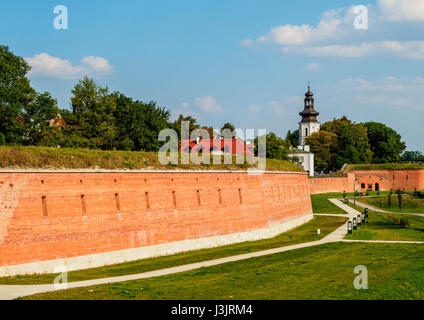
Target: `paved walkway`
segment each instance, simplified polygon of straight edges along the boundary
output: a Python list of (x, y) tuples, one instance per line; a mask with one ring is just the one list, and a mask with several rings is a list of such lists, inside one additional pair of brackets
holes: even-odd
[[(394, 241), (368, 241), (354, 240), (348, 241), (343, 239), (347, 233), (347, 222), (322, 239), (317, 241), (303, 243), (260, 251), (200, 262), (137, 274), (97, 279), (74, 282), (70, 282), (66, 285), (68, 289), (82, 287), (111, 283), (128, 281), (163, 276), (188, 271), (205, 267), (209, 267), (230, 262), (239, 261), (293, 250), (334, 242), (371, 242), (394, 243), (424, 243), (424, 242)], [(0, 285), (0, 300), (10, 300), (25, 296), (57, 290), (52, 283), (42, 285)], [(347, 212), (347, 215), (339, 214), (319, 214), (324, 215), (335, 216), (352, 218), (357, 216), (359, 212), (336, 199), (328, 199), (333, 203)]]

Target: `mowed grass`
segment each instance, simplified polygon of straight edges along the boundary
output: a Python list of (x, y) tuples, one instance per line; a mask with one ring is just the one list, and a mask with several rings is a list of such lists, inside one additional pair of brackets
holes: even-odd
[[(224, 157), (221, 155), (221, 164), (213, 164), (212, 157), (209, 164), (193, 164), (195, 163), (172, 165), (174, 164), (163, 164), (159, 161), (158, 152), (130, 151), (108, 151), (87, 149), (69, 148), (55, 148), (28, 146), (0, 146), (0, 168), (33, 169), (121, 169), (136, 170), (144, 169), (155, 170), (170, 170), (174, 169), (187, 170), (246, 170), (249, 168), (256, 168), (258, 164), (249, 164), (246, 158), (242, 164), (236, 164), (236, 156), (233, 155), (231, 164), (224, 164)], [(273, 159), (266, 159), (266, 171), (279, 171), (304, 172), (303, 168), (296, 165), (291, 162)]]
[(378, 208), (391, 212), (417, 213), (424, 213), (424, 199), (417, 198), (410, 194), (402, 194), (402, 210), (399, 209), (399, 202), (397, 194), (392, 194), (391, 198), (392, 204), (389, 208), (388, 201), (388, 192), (382, 196), (376, 196), (365, 198), (361, 198), (360, 201), (371, 205)]
[[(74, 271), (68, 272), (68, 280), (69, 282), (133, 274), (172, 267), (186, 264), (209, 260), (240, 254), (268, 249), (300, 243), (314, 241), (321, 239), (333, 231), (346, 222), (347, 218), (339, 217), (317, 216), (307, 223), (297, 228), (270, 239), (266, 239), (258, 241), (247, 242), (231, 245), (208, 249), (193, 251), (167, 256), (141, 260), (97, 268)], [(29, 275), (10, 277), (4, 277), (0, 278), (0, 284), (45, 284), (53, 282), (57, 274), (49, 274), (47, 275)], [(321, 234), (316, 234), (319, 227)]]
[[(332, 192), (334, 193), (311, 194), (311, 199), (313, 211), (315, 213), (343, 214), (346, 214), (346, 212), (328, 200), (334, 198), (343, 199), (343, 193)], [(354, 192), (349, 192), (345, 195), (349, 198), (350, 202), (354, 196)], [(364, 197), (356, 197), (357, 200), (364, 202), (370, 198)], [(377, 191), (371, 191), (367, 193), (370, 196), (377, 196)], [(388, 191), (381, 191), (380, 194), (383, 198), (390, 192)]]
[[(346, 236), (346, 239), (365, 240), (378, 240), (401, 241), (424, 241), (424, 218), (419, 216), (395, 214), (398, 216), (402, 216), (409, 221), (410, 225), (403, 227), (395, 222), (395, 219), (390, 218), (391, 214), (369, 211), (368, 223), (362, 224), (358, 229), (353, 231), (353, 233)], [(359, 211), (363, 210), (361, 207), (349, 205)]]
[[(324, 194), (311, 194), (311, 199), (313, 212), (316, 213), (340, 214), (346, 214), (346, 212), (328, 200), (331, 198), (342, 198), (344, 194), (340, 193), (326, 193)], [(347, 193), (348, 196), (353, 196), (353, 193)]]
[[(197, 300), (204, 299), (219, 300), (270, 299), (274, 300), (281, 299), (424, 299), (424, 245), (367, 243), (342, 243), (338, 242), (306, 248), (204, 268), (182, 273), (154, 278), (58, 291), (30, 296), (23, 299), (146, 299)], [(353, 280), (359, 275), (354, 273), (354, 268), (359, 265), (365, 266), (368, 271), (368, 289), (356, 290), (353, 285)]]

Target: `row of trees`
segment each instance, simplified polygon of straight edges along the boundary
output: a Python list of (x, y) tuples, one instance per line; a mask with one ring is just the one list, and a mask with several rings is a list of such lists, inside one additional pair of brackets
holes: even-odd
[[(27, 77), (30, 67), (23, 58), (16, 56), (5, 46), (0, 46), (0, 144), (74, 147), (104, 149), (157, 151), (163, 143), (158, 140), (159, 131), (166, 128), (173, 128), (180, 132), (182, 122), (187, 120), (190, 124), (190, 131), (201, 128), (207, 129), (211, 137), (217, 136), (212, 127), (201, 127), (194, 118), (180, 116), (176, 122), (170, 122), (170, 112), (164, 108), (158, 107), (156, 102), (152, 101), (147, 103), (133, 99), (120, 92), (110, 92), (108, 88), (100, 86), (91, 79), (86, 77), (78, 82), (72, 90), (71, 104), (72, 110), (58, 108), (56, 100), (48, 92), (38, 93), (31, 86)], [(227, 123), (221, 128), (234, 131), (235, 127), (231, 123)]]
[(355, 123), (348, 119), (344, 117), (327, 122), (322, 125), (320, 131), (309, 136), (306, 140), (306, 144), (310, 145), (311, 152), (315, 153), (315, 166), (317, 171), (334, 171), (339, 170), (346, 163), (382, 163), (400, 161), (402, 152), (406, 149), (406, 144), (401, 140), (401, 136), (394, 130), (381, 123), (377, 122)]
[[(30, 67), (23, 58), (16, 56), (5, 46), (0, 46), (0, 144), (8, 144), (91, 148), (106, 149), (157, 151), (163, 142), (157, 141), (161, 129), (173, 128), (180, 134), (182, 121), (189, 121), (189, 130), (206, 129), (212, 138), (220, 135), (211, 127), (199, 125), (195, 118), (180, 115), (176, 122), (170, 122), (170, 111), (160, 107), (153, 101), (147, 103), (133, 99), (120, 92), (110, 92), (108, 88), (100, 86), (87, 77), (79, 81), (72, 90), (71, 110), (59, 108), (56, 100), (48, 92), (40, 93), (33, 89), (27, 76)], [(316, 159), (316, 171), (336, 171), (345, 163), (376, 163), (398, 161), (405, 148), (405, 144), (398, 133), (381, 123), (371, 122), (357, 124), (345, 117), (324, 123), (320, 132), (312, 134), (307, 140)], [(286, 139), (282, 139), (272, 132), (266, 135), (266, 157), (287, 160), (290, 152), (298, 143), (298, 130), (287, 134)], [(410, 161), (423, 161), (423, 155), (418, 152), (406, 152), (402, 159)], [(225, 123), (221, 129), (234, 132), (235, 128), (231, 123)], [(258, 138), (253, 141), (257, 147)]]

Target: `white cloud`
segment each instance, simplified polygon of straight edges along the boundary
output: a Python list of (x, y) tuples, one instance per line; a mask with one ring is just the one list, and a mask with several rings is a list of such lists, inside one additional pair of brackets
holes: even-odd
[(240, 44), (240, 45), (245, 47), (252, 46), (254, 43), (254, 41), (249, 38), (247, 38), (243, 40)]
[(253, 104), (248, 107), (248, 109), (250, 114), (254, 116), (258, 115), (262, 108), (262, 106), (254, 104)]
[(340, 81), (340, 85), (350, 88), (357, 91), (368, 92), (376, 92), (389, 93), (398, 92), (395, 94), (404, 93), (415, 93), (424, 91), (424, 77), (408, 78), (397, 78), (392, 76), (386, 78), (374, 80), (374, 81), (362, 79), (361, 78), (355, 79), (345, 79)]
[[(402, 58), (413, 59), (424, 59), (424, 41), (419, 40), (401, 41), (387, 41), (385, 34), (379, 34), (379, 30), (387, 29), (390, 35), (390, 28), (396, 27), (391, 21), (424, 21), (424, 0), (379, 0), (376, 6), (368, 5), (369, 19), (373, 25), (373, 29), (377, 32), (359, 32), (353, 28), (353, 22), (356, 17), (353, 6), (330, 10), (323, 13), (318, 24), (314, 26), (308, 24), (294, 25), (289, 24), (272, 27), (268, 33), (253, 40), (247, 38), (241, 43), (247, 46), (269, 43), (279, 45), (284, 54), (290, 53), (316, 57), (332, 57), (355, 58), (380, 54), (391, 54)], [(313, 70), (315, 65), (309, 65), (306, 70)]]
[(314, 62), (312, 63), (311, 63), (305, 66), (305, 70), (310, 71), (321, 71), (321, 68), (318, 63)]
[(424, 0), (378, 0), (378, 5), (381, 10), (382, 19), (393, 21), (424, 21)]
[(108, 61), (106, 59), (99, 57), (86, 57), (81, 60), (83, 64), (87, 65), (87, 67), (76, 65), (72, 65), (69, 60), (54, 57), (46, 53), (35, 54), (33, 57), (26, 57), (25, 60), (31, 67), (30, 75), (48, 77), (60, 79), (77, 79), (87, 75), (94, 76), (108, 73), (112, 71), (113, 67), (109, 65)]
[(372, 108), (387, 111), (411, 109), (418, 109), (423, 105), (421, 102), (421, 96), (424, 89), (424, 77), (406, 78), (398, 78), (391, 76), (385, 78), (369, 80), (359, 78), (355, 79), (345, 79), (339, 82), (336, 91), (344, 95), (353, 94), (352, 99), (359, 105), (368, 106), (372, 106)]
[(73, 66), (68, 60), (55, 57), (51, 56), (47, 53), (43, 53), (35, 55), (31, 58), (29, 57), (25, 58), (26, 61), (31, 67), (30, 75), (35, 75), (44, 76), (63, 79), (74, 79), (79, 78), (84, 75), (88, 74), (88, 70), (86, 68), (79, 66)]
[(392, 54), (411, 59), (424, 59), (424, 41), (376, 41), (372, 42), (364, 42), (358, 45), (332, 45), (308, 47), (284, 47), (281, 49), (284, 54), (303, 54), (308, 56), (321, 57), (323, 56), (328, 57), (342, 57), (357, 58), (377, 54)]
[(351, 9), (342, 8), (342, 9), (328, 11), (323, 14), (322, 18), (316, 27), (307, 24), (297, 25), (293, 25), (289, 24), (272, 27), (268, 33), (259, 37), (254, 40), (247, 38), (240, 43), (245, 46), (250, 46), (256, 43), (271, 43), (281, 45), (303, 45), (330, 39), (337, 39), (345, 32), (346, 16), (350, 15)]
[(113, 68), (105, 58), (94, 56), (89, 56), (81, 59), (81, 62), (86, 65), (87, 65), (93, 69), (93, 70), (104, 73), (108, 73), (112, 71), (114, 69)]
[(186, 102), (182, 102), (180, 105), (181, 107), (185, 109), (189, 107), (190, 107), (190, 103)]
[(217, 104), (215, 98), (214, 98), (211, 96), (205, 96), (207, 97), (196, 98), (195, 101), (195, 106), (199, 107), (201, 110), (208, 113), (213, 112), (219, 112), (223, 111), (223, 109), (221, 105)]

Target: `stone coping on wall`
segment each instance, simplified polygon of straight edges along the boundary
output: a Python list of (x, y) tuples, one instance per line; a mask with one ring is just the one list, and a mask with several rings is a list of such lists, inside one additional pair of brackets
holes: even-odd
[(152, 170), (132, 170), (110, 169), (36, 169), (32, 168), (26, 169), (15, 169), (1, 168), (0, 173), (164, 173), (168, 174), (173, 173), (242, 173), (254, 175), (267, 174), (300, 174), (307, 175), (307, 172), (291, 171), (271, 171), (249, 170)]

